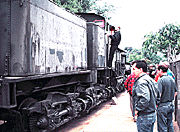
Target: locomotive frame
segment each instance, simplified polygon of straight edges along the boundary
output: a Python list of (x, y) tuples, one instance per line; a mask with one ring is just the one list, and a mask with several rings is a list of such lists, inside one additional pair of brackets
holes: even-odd
[[(4, 0), (0, 2), (0, 16), (2, 20), (0, 23), (0, 58), (1, 62), (0, 69), (0, 120), (4, 122), (0, 125), (0, 129), (4, 131), (30, 131), (32, 132), (51, 131), (73, 119), (78, 117), (85, 113), (87, 113), (95, 107), (111, 98), (124, 89), (122, 85), (123, 83), (126, 60), (126, 57), (121, 49), (117, 50), (114, 59), (114, 68), (109, 68), (106, 66), (108, 55), (109, 46), (106, 34), (108, 27), (100, 27), (91, 20), (84, 17), (82, 15), (78, 16), (62, 9), (47, 0)], [(103, 17), (93, 14), (88, 14), (89, 18), (93, 16), (97, 21), (100, 20), (106, 21)], [(63, 40), (64, 36), (67, 40)], [(45, 24), (42, 26), (42, 21)], [(21, 15), (20, 19), (17, 18)]]

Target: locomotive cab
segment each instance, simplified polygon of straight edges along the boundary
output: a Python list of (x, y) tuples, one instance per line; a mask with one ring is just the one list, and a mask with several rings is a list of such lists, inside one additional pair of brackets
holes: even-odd
[(109, 57), (110, 49), (110, 43), (108, 35), (109, 34), (111, 33), (110, 29), (111, 25), (107, 22), (106, 22), (105, 18), (99, 15), (92, 13), (76, 13), (85, 19), (87, 20), (87, 42), (88, 50), (87, 59), (88, 57), (87, 67), (92, 70), (96, 73), (97, 71), (97, 76), (93, 77), (96, 80), (94, 81), (104, 85), (106, 86), (104, 87), (109, 87), (111, 90), (111, 87), (117, 87), (118, 91), (122, 91), (125, 89), (122, 85), (124, 78), (126, 61), (126, 57), (125, 52), (124, 50), (118, 48), (115, 52), (113, 60), (112, 68), (108, 68), (107, 65)]

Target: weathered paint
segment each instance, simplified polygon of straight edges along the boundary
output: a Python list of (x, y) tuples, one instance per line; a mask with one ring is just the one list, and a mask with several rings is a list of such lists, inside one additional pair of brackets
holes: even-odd
[[(47, 73), (61, 72), (75, 70), (79, 67), (86, 67), (85, 55), (86, 41), (86, 22), (82, 19), (70, 13), (63, 10), (58, 7), (54, 6), (53, 13), (49, 10), (46, 8), (42, 9), (31, 3), (30, 8), (30, 19), (34, 26), (40, 37), (40, 52), (43, 52), (36, 56), (34, 56), (38, 59), (43, 60), (45, 57), (44, 62), (39, 63), (35, 60), (35, 65), (41, 67), (43, 67), (42, 71), (40, 69), (40, 73), (44, 73), (43, 72)], [(45, 63), (45, 67), (41, 66)], [(43, 71), (44, 67), (46, 71)], [(58, 14), (53, 14), (56, 12)]]
[(105, 33), (103, 29), (99, 27), (98, 28), (98, 67), (104, 67), (105, 65), (105, 60), (106, 52), (105, 37), (104, 38), (105, 34), (104, 36)]
[[(84, 67), (85, 69), (87, 65), (86, 52), (87, 47), (86, 36), (86, 21), (83, 19), (73, 14), (62, 9), (48, 0), (28, 0), (23, 2), (23, 4), (19, 7), (19, 1), (11, 1), (11, 6), (9, 6), (0, 10), (3, 14), (8, 16), (1, 17), (4, 21), (1, 22), (1, 26), (3, 30), (0, 31), (1, 35), (5, 34), (9, 37), (0, 37), (3, 44), (2, 48), (5, 49), (1, 54), (0, 60), (5, 64), (0, 67), (1, 71), (1, 75), (20, 76), (25, 76), (30, 75), (51, 73), (60, 72), (68, 72), (74, 70), (78, 70), (79, 67)], [(2, 4), (2, 6), (8, 4), (6, 3)]]

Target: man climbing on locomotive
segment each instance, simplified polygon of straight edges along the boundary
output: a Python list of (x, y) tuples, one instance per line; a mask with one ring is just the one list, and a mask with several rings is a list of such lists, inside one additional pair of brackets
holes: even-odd
[(119, 28), (115, 30), (115, 27), (113, 26), (109, 29), (112, 31), (114, 31), (114, 35), (109, 35), (109, 36), (111, 39), (111, 44), (109, 56), (108, 63), (108, 67), (112, 67), (112, 63), (115, 51), (118, 49), (118, 45), (120, 44), (121, 38), (120, 27), (117, 27)]

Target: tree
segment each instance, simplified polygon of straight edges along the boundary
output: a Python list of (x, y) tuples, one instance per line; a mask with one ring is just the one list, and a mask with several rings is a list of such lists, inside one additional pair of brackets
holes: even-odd
[(59, 7), (61, 4), (61, 0), (49, 0), (51, 1), (58, 5)]
[(143, 38), (147, 39), (143, 42), (143, 53), (145, 57), (155, 63), (159, 63), (160, 60), (164, 60), (166, 56), (166, 58), (170, 59), (168, 60), (172, 60), (175, 55), (180, 53), (180, 26), (177, 26), (172, 24), (168, 24), (163, 27), (157, 32), (148, 34)]
[(91, 9), (93, 5), (94, 5), (96, 1), (99, 1), (97, 0), (53, 0), (53, 2), (57, 4), (59, 6), (61, 6), (67, 10), (68, 10), (75, 13), (80, 12), (86, 13), (92, 10), (93, 9)]
[(161, 55), (160, 54), (158, 51), (157, 43), (159, 43), (155, 40), (157, 40), (156, 37), (157, 34), (150, 33), (150, 34), (145, 36), (146, 40), (147, 41), (143, 42), (142, 50), (143, 54), (143, 55), (146, 59), (152, 61), (150, 62), (155, 64), (158, 63), (162, 60), (163, 56)]
[(159, 51), (163, 53), (167, 58), (171, 60), (174, 55), (175, 57), (175, 55), (180, 53), (180, 25), (179, 26), (171, 25), (173, 24), (169, 24), (167, 25), (161, 29), (160, 29), (158, 33), (157, 38), (158, 43), (157, 44)]
[(104, 17), (108, 20), (109, 20), (112, 18), (108, 15), (109, 13), (114, 11), (114, 6), (112, 5), (108, 5), (105, 1), (104, 5), (100, 6), (101, 5), (96, 5), (91, 9), (93, 10), (97, 13), (96, 14), (100, 15)]
[(97, 4), (96, 3), (100, 0), (53, 0), (54, 4), (55, 3), (59, 6), (61, 6), (67, 10), (68, 10), (75, 13), (87, 13), (91, 11), (94, 11), (95, 13), (104, 17), (107, 19), (108, 19), (112, 18), (108, 16), (108, 13), (114, 10), (114, 6), (113, 5), (109, 5), (106, 3), (105, 2), (103, 6), (101, 6)]
[(99, 0), (80, 0), (80, 4), (82, 8), (83, 9), (79, 12), (83, 13), (87, 13), (92, 10), (92, 6), (96, 4), (94, 3)]
[(83, 10), (81, 6), (81, 4), (79, 0), (67, 0), (66, 3), (65, 1), (63, 5), (62, 3), (62, 7), (66, 9), (67, 10), (71, 11), (72, 12), (81, 12)]
[(131, 47), (125, 47), (124, 51), (125, 50), (127, 54), (127, 55), (128, 62), (131, 62), (135, 60), (139, 60), (144, 58), (141, 50), (139, 49), (134, 49)]

